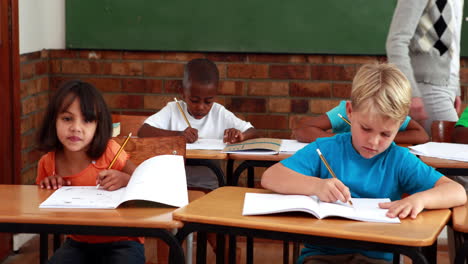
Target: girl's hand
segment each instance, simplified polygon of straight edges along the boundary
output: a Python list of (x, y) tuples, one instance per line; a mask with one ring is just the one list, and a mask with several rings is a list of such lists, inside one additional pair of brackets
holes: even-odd
[(231, 129), (227, 129), (224, 131), (223, 142), (228, 143), (235, 143), (240, 142), (244, 140), (244, 136), (242, 132), (234, 128), (229, 128)]
[(379, 207), (384, 209), (388, 209), (387, 216), (391, 218), (399, 217), (403, 219), (409, 216), (414, 220), (420, 212), (424, 209), (423, 201), (416, 196), (412, 195), (400, 200), (395, 201), (391, 202), (381, 203), (380, 202)]
[(39, 184), (41, 188), (50, 189), (57, 189), (63, 186), (71, 185), (71, 181), (64, 178), (55, 174), (54, 175), (44, 178)]
[(96, 182), (96, 184), (100, 184), (100, 187), (106, 190), (111, 191), (116, 190), (122, 187), (127, 186), (130, 176), (129, 174), (116, 170), (115, 170), (109, 169), (111, 170), (104, 170), (99, 173)]
[(185, 138), (187, 142), (188, 143), (192, 143), (196, 141), (197, 141), (198, 137), (198, 130), (194, 128), (188, 127), (182, 132), (182, 134)]
[(339, 200), (344, 203), (348, 202), (351, 197), (351, 195), (348, 187), (343, 184), (340, 180), (333, 178), (328, 179), (321, 179), (319, 182), (319, 186), (317, 186), (317, 191), (316, 195), (318, 196), (321, 201), (328, 202), (335, 202)]

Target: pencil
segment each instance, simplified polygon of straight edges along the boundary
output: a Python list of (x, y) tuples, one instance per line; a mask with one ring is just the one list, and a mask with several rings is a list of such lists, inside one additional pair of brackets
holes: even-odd
[[(122, 151), (132, 135), (132, 133), (130, 132), (123, 144), (121, 146), (116, 154), (108, 167), (108, 169), (111, 169), (114, 164)], [(100, 184), (99, 184), (96, 186), (97, 190), (100, 186)]]
[(349, 121), (343, 117), (339, 112), (338, 115), (338, 116), (349, 125), (351, 125), (350, 121)]
[(177, 106), (186, 122), (189, 127), (191, 128), (191, 126), (185, 114), (178, 101), (175, 97), (174, 99), (176, 103), (177, 105)]
[[(322, 155), (321, 151), (317, 148), (316, 150), (320, 158), (333, 178), (337, 179), (336, 175), (335, 174), (330, 166), (323, 155)], [(348, 201), (351, 206), (353, 205), (351, 200)]]

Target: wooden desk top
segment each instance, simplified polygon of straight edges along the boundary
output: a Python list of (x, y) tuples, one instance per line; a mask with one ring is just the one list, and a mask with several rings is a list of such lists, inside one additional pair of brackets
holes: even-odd
[(285, 159), (293, 155), (295, 153), (289, 152), (280, 152), (279, 154), (271, 155), (266, 155), (238, 154), (229, 153), (229, 158), (235, 160), (247, 160), (266, 161), (280, 161)]
[(468, 233), (468, 203), (467, 203), (463, 206), (461, 206), (453, 208), (452, 217), (453, 225), (453, 229), (460, 232), (467, 233)]
[(99, 226), (115, 226), (151, 228), (162, 228), (169, 229), (182, 227), (183, 223), (172, 218), (172, 213), (175, 208), (129, 208), (107, 209), (40, 209), (38, 205), (54, 192), (53, 191), (42, 189), (35, 185), (0, 185), (0, 199), (3, 201), (0, 204), (0, 223), (23, 223), (46, 224), (80, 225)]
[(220, 160), (224, 160), (228, 159), (228, 154), (226, 153), (221, 153), (221, 150), (201, 150), (187, 149), (186, 152), (186, 158), (189, 159), (203, 159)]
[(468, 162), (465, 162), (453, 160), (443, 159), (431, 157), (423, 156), (419, 156), (422, 161), (428, 165), (433, 167), (436, 168), (461, 168), (463, 169), (468, 168)]
[(365, 241), (411, 246), (428, 246), (433, 244), (439, 234), (450, 218), (451, 213), (450, 209), (434, 210), (429, 210), (422, 213), (414, 220), (403, 219), (401, 224), (372, 223), (336, 218), (332, 218), (320, 220), (311, 215), (300, 213), (257, 216), (242, 216), (243, 201), (246, 192), (270, 193), (270, 191), (259, 189), (236, 187), (221, 187), (184, 207), (174, 211), (174, 218), (182, 221), (209, 224), (285, 232)]

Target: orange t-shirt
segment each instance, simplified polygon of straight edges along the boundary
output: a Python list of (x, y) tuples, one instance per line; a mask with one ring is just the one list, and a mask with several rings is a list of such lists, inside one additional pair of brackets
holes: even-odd
[[(107, 169), (121, 145), (110, 139), (109, 142), (104, 153), (101, 157), (94, 161), (86, 168), (82, 171), (74, 175), (65, 176), (64, 178), (71, 181), (72, 186), (96, 186), (96, 179), (99, 172)], [(73, 235), (70, 235), (71, 238), (77, 241), (89, 243), (106, 243), (125, 240), (131, 240), (143, 243), (144, 239), (140, 237), (110, 236)], [(55, 152), (53, 151), (42, 156), (38, 165), (36, 184), (38, 184), (46, 177), (53, 175), (55, 172)], [(128, 154), (124, 151), (122, 151), (111, 169), (122, 170), (126, 164), (126, 163), (129, 158)]]

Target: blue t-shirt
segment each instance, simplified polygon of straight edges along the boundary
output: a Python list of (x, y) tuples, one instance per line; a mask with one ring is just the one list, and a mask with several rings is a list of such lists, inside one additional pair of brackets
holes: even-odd
[[(345, 118), (349, 120), (346, 113), (346, 101), (341, 101), (340, 104), (326, 113), (330, 121), (333, 133), (339, 133), (350, 132), (350, 126), (343, 120), (337, 115), (340, 114)], [(402, 124), (399, 129), (399, 131), (405, 131), (409, 122), (410, 122), (411, 119), (408, 115), (405, 120)]]
[[(332, 178), (327, 169), (317, 154), (316, 149), (319, 148), (338, 178), (350, 189), (352, 198), (389, 198), (393, 201), (401, 199), (402, 193), (412, 194), (432, 188), (443, 175), (421, 161), (406, 148), (391, 144), (388, 149), (373, 158), (367, 159), (361, 156), (353, 147), (350, 133), (345, 133), (326, 138), (319, 138), (294, 154), (289, 158), (280, 162), (290, 169), (305, 175), (319, 177), (323, 179)], [(355, 253), (360, 253), (372, 258), (391, 260), (393, 255), (389, 253), (330, 247), (323, 247), (311, 245), (306, 245), (297, 263), (302, 263), (305, 256), (313, 255), (333, 255)]]

